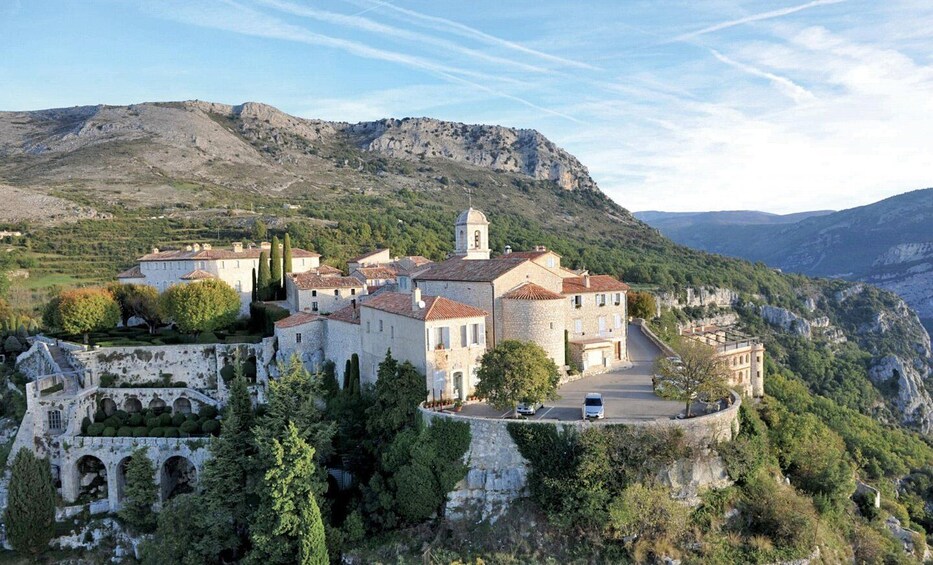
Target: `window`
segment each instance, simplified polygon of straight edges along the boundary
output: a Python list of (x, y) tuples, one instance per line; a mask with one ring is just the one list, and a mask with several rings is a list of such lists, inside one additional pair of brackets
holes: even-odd
[(356, 293), (356, 289), (351, 289), (350, 293), (352, 294), (350, 295), (355, 295)]
[(62, 424), (61, 411), (57, 410), (50, 410), (47, 412), (48, 428), (52, 430), (62, 430)]
[(335, 289), (334, 291), (334, 295), (335, 297), (339, 297), (339, 289)]
[(614, 296), (614, 305), (618, 306), (621, 305), (621, 298), (622, 294), (620, 293), (615, 293)]
[(318, 302), (314, 301), (316, 302), (312, 302), (312, 310), (313, 312), (317, 312), (319, 310), (318, 306)]
[(236, 268), (240, 268), (240, 262), (238, 259), (235, 263)]
[(311, 296), (314, 297), (318, 296), (317, 295), (317, 290), (312, 290), (311, 292)]
[(474, 233), (474, 248), (476, 249), (480, 249), (481, 247), (481, 234), (480, 230), (476, 230)]
[(484, 329), (483, 324), (471, 324), (471, 345), (481, 345), (484, 341)]
[(302, 342), (302, 334), (300, 333), (296, 333), (296, 342), (297, 344), (301, 344)]
[(366, 324), (366, 333), (370, 333), (370, 321), (367, 321)]
[(235, 288), (237, 292), (242, 292), (242, 282), (238, 280), (236, 283)]
[(221, 269), (225, 268), (225, 263), (224, 261), (220, 261), (220, 267)]
[(383, 324), (383, 320), (380, 319), (378, 322), (379, 332), (383, 332), (384, 328)]
[(390, 326), (390, 338), (393, 339), (394, 339), (394, 326)]
[(583, 328), (582, 319), (575, 319), (574, 322), (574, 330), (576, 334), (582, 334), (583, 332)]
[(596, 298), (596, 304), (601, 307), (605, 306), (606, 304), (606, 294), (597, 294), (595, 298)]
[(548, 268), (554, 268), (555, 266), (555, 261), (554, 257), (550, 256), (547, 259), (547, 264)]
[(435, 337), (434, 341), (435, 345), (435, 349), (450, 349), (450, 334), (449, 327), (439, 327), (435, 329)]
[(604, 334), (606, 331), (606, 318), (605, 316), (602, 316), (598, 317), (598, 330), (600, 335)]
[(549, 326), (552, 331), (554, 328), (554, 322), (550, 322)]
[(468, 347), (468, 325), (461, 325), (461, 347)]
[(583, 299), (582, 295), (574, 295), (572, 299), (572, 302), (575, 308), (581, 308), (581, 307), (583, 303)]
[(621, 328), (622, 326), (622, 318), (621, 314), (616, 313), (615, 315), (614, 313), (614, 324), (615, 328)]

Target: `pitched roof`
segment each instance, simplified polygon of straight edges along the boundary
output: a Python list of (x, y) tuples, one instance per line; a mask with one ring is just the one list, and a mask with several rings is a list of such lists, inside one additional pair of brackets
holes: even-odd
[(548, 249), (544, 249), (542, 250), (514, 251), (506, 255), (510, 257), (515, 257), (529, 259), (534, 259), (548, 254), (552, 254), (560, 257), (560, 255), (553, 251)]
[(438, 263), (427, 266), (425, 271), (420, 272), (414, 277), (418, 280), (441, 280), (479, 282), (493, 281), (529, 260), (520, 258), (501, 257), (487, 260), (472, 260), (460, 258), (454, 258)]
[(422, 297), (426, 307), (415, 310), (412, 307), (412, 295), (393, 292), (384, 292), (374, 296), (362, 304), (362, 308), (372, 308), (378, 310), (425, 321), (429, 321), (475, 317), (485, 317), (487, 313), (484, 310), (439, 296), (428, 296)]
[(347, 262), (353, 263), (357, 263), (375, 255), (388, 251), (390, 250), (386, 248), (381, 248), (370, 251), (358, 256), (351, 259)]
[(289, 275), (295, 283), (296, 287), (300, 290), (346, 288), (363, 288), (363, 283), (356, 278), (345, 276), (322, 276), (310, 271), (303, 273), (294, 273)]
[(503, 298), (518, 300), (553, 300), (557, 299), (564, 300), (563, 296), (557, 293), (551, 291), (534, 283), (526, 282), (503, 295)]
[(343, 271), (339, 269), (325, 264), (321, 265), (306, 272), (312, 272), (321, 276), (339, 276), (343, 275)]
[(280, 320), (279, 320), (274, 323), (275, 328), (282, 329), (294, 327), (308, 323), (317, 320), (323, 319), (324, 317), (306, 312), (299, 312)]
[(210, 279), (215, 278), (213, 274), (200, 269), (196, 269), (180, 277), (181, 280), (199, 280)]
[(351, 304), (332, 313), (327, 318), (330, 320), (339, 321), (359, 325), (360, 321), (358, 310), (355, 306)]
[(362, 267), (355, 269), (353, 274), (358, 273), (367, 279), (392, 279), (396, 278), (397, 272), (395, 269), (384, 266), (376, 266), (374, 267)]
[(142, 274), (141, 269), (139, 265), (135, 265), (129, 269), (118, 274), (116, 278), (121, 279), (144, 279), (145, 275)]
[[(262, 251), (271, 251), (253, 247), (238, 252), (231, 249), (186, 250), (188, 249), (162, 251), (146, 254), (137, 260), (141, 261), (162, 261), (185, 260), (213, 260), (236, 259), (258, 259)], [(310, 258), (321, 257), (316, 253), (297, 248), (292, 248), (292, 258)]]
[(630, 289), (629, 285), (609, 275), (589, 275), (589, 287), (586, 286), (585, 281), (586, 276), (580, 277), (571, 277), (563, 279), (563, 294), (576, 294), (596, 292), (619, 291), (626, 291)]

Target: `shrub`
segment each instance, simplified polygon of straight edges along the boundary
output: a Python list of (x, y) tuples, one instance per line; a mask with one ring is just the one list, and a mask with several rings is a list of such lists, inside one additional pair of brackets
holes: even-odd
[(200, 430), (200, 426), (197, 421), (191, 420), (187, 420), (182, 423), (179, 429), (182, 433), (190, 435), (195, 434)]
[(769, 537), (778, 549), (790, 550), (797, 556), (808, 554), (813, 548), (816, 542), (817, 515), (811, 501), (798, 494), (791, 487), (779, 484), (772, 478), (763, 473), (747, 483), (741, 505), (742, 514), (748, 521), (748, 529), (750, 533)]
[(176, 413), (171, 416), (171, 425), (175, 427), (179, 427), (182, 423), (186, 421), (186, 415), (182, 413)]
[(137, 413), (138, 414), (131, 414), (127, 420), (127, 425), (134, 427), (142, 426), (146, 423), (142, 415)]
[(108, 427), (118, 428), (122, 423), (116, 416), (111, 416), (106, 418), (103, 423)]
[(121, 423), (125, 423), (128, 419), (129, 415), (125, 410), (118, 410), (114, 412), (114, 417), (116, 417)]
[(105, 373), (100, 376), (100, 387), (107, 388), (113, 388), (116, 384), (117, 380), (117, 376), (109, 373)]
[(117, 431), (117, 435), (121, 437), (131, 437), (134, 432), (133, 428), (126, 426), (121, 426)]
[(201, 407), (198, 413), (198, 417), (206, 419), (214, 419), (218, 414), (217, 408), (212, 405), (205, 405)]
[(107, 417), (106, 413), (102, 410), (97, 410), (95, 413), (94, 417), (94, 421), (97, 422), (104, 422), (107, 418)]
[(94, 423), (89, 426), (87, 430), (86, 435), (93, 437), (98, 437), (102, 435), (105, 428), (104, 423)]
[(133, 431), (132, 435), (134, 438), (138, 438), (147, 437), (149, 430), (144, 427), (138, 427), (131, 430)]
[(146, 427), (151, 429), (154, 428), (159, 427), (160, 423), (160, 418), (157, 416), (151, 416), (146, 419)]
[(203, 423), (201, 427), (201, 431), (206, 434), (215, 434), (219, 432), (220, 428), (220, 423), (216, 420), (208, 420)]
[(104, 428), (102, 435), (105, 437), (115, 437), (117, 434), (117, 428), (110, 426), (108, 426)]
[(82, 435), (83, 434), (87, 434), (89, 428), (92, 424), (93, 423), (91, 419), (87, 417), (84, 417), (82, 421), (81, 428)]
[(167, 427), (172, 425), (173, 421), (172, 414), (164, 413), (159, 416), (159, 425), (163, 427)]
[(178, 428), (172, 427), (164, 429), (164, 437), (171, 438), (176, 438), (180, 437)]
[(156, 427), (151, 429), (148, 431), (148, 436), (151, 437), (164, 437), (164, 429), (160, 427)]

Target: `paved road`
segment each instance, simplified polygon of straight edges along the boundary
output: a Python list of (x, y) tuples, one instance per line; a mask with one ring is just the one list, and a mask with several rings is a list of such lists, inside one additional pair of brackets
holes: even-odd
[[(559, 391), (561, 399), (546, 404), (533, 419), (580, 420), (581, 408), (585, 395), (590, 392), (600, 392), (603, 396), (607, 419), (632, 420), (646, 420), (667, 419), (675, 416), (684, 409), (680, 402), (667, 401), (658, 397), (653, 393), (651, 377), (654, 360), (661, 355), (660, 350), (644, 336), (637, 326), (629, 323), (627, 343), (629, 357), (633, 367), (583, 378), (565, 385)], [(464, 406), (463, 413), (471, 416), (500, 417), (509, 416), (508, 412), (497, 411), (484, 403)]]

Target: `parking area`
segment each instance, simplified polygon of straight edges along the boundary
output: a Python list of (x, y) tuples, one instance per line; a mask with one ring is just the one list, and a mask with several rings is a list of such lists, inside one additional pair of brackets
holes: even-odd
[[(683, 403), (661, 399), (653, 393), (651, 378), (654, 361), (662, 352), (645, 337), (637, 326), (630, 324), (628, 328), (627, 348), (632, 367), (586, 377), (562, 386), (559, 391), (560, 399), (546, 404), (532, 419), (542, 419), (568, 421), (581, 419), (581, 407), (586, 394), (592, 392), (602, 393), (606, 419), (629, 421), (667, 419), (675, 417), (685, 409)], [(501, 418), (510, 416), (510, 411), (504, 412), (482, 403), (464, 405), (462, 414), (475, 417)]]

